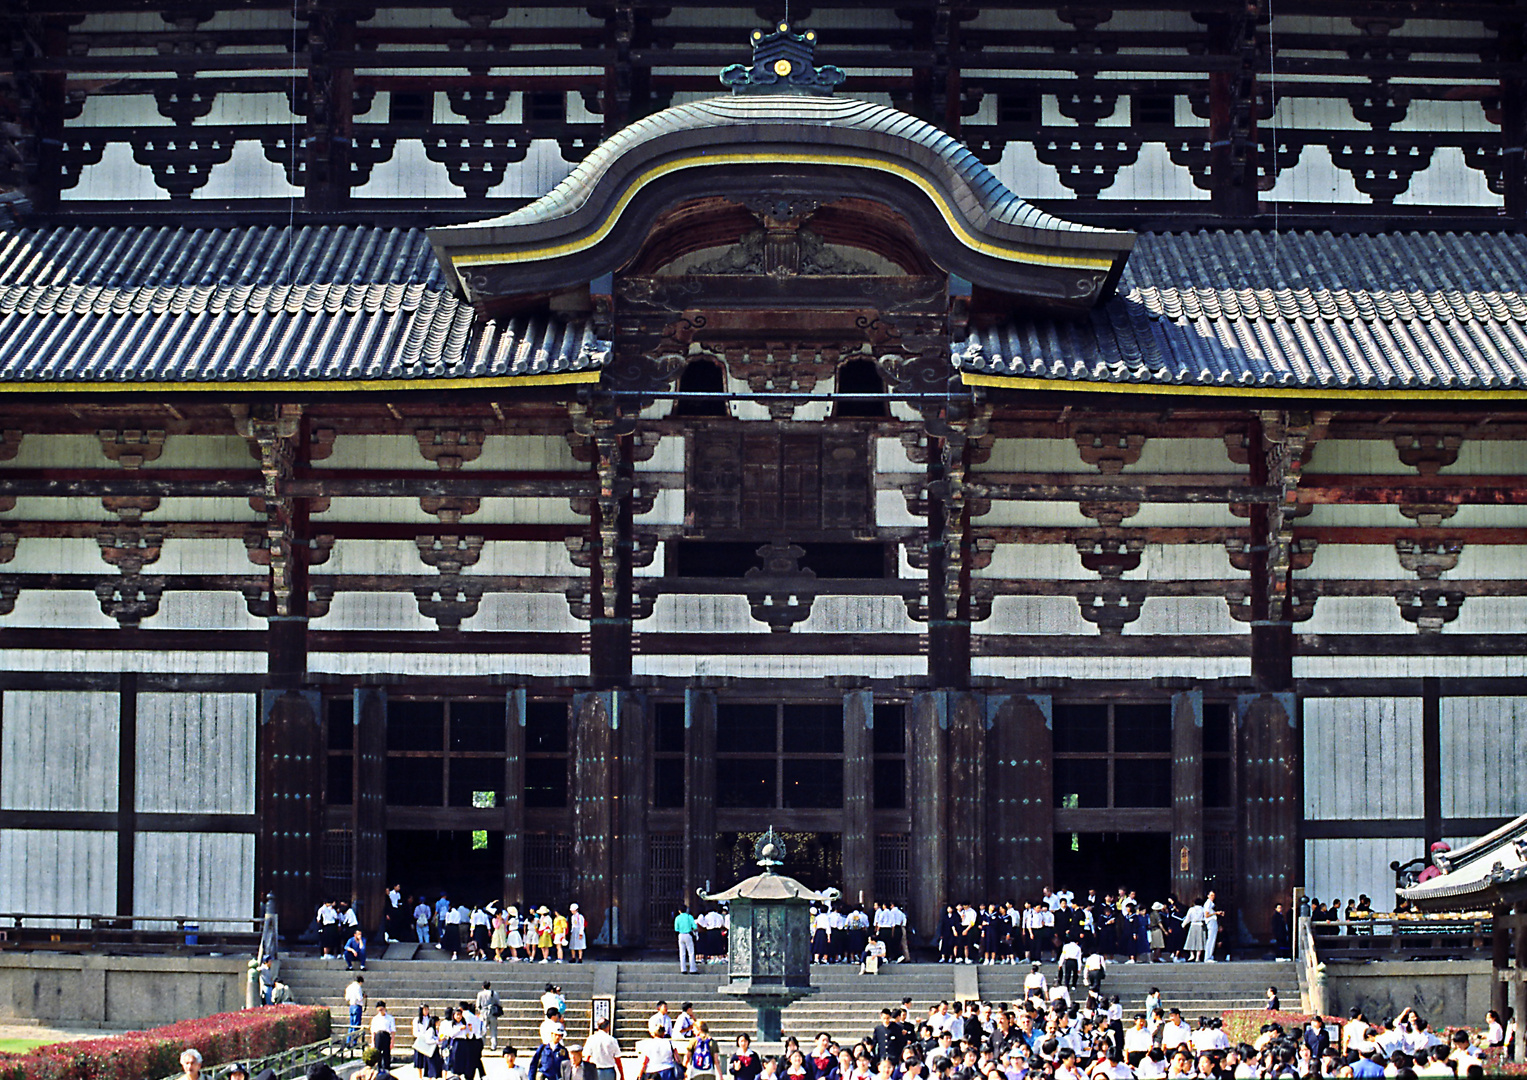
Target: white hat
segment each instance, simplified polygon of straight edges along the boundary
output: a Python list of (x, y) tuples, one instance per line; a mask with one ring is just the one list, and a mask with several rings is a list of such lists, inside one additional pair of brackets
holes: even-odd
[(576, 903), (572, 903), (570, 906), (570, 910), (575, 912), (579, 910), (579, 905)]
[(1164, 910), (1164, 906), (1160, 901), (1152, 903), (1151, 910), (1156, 911)]

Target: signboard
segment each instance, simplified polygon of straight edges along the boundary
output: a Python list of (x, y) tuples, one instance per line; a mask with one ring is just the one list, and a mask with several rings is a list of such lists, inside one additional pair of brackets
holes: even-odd
[(591, 999), (590, 1026), (590, 1035), (596, 1029), (601, 1020), (608, 1021), (613, 1032), (615, 1018), (614, 1013), (615, 995), (593, 995)]

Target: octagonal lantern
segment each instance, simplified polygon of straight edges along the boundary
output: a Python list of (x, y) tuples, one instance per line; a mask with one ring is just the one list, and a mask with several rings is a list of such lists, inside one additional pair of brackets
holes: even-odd
[(709, 901), (729, 904), (728, 983), (718, 992), (742, 998), (757, 1009), (759, 1039), (775, 1042), (782, 1038), (781, 1011), (789, 1004), (818, 990), (810, 985), (811, 939), (811, 905), (832, 902), (839, 894), (834, 888), (817, 893), (791, 877), (776, 873), (774, 868), (784, 863), (785, 844), (771, 827), (755, 846), (754, 857), (763, 872), (724, 891), (704, 897)]

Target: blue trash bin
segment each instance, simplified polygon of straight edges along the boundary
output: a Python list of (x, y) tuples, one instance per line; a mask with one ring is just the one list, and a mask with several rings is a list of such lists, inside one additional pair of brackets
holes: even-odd
[(184, 927), (186, 932), (185, 937), (185, 944), (188, 946), (194, 946), (198, 944), (198, 936), (197, 932), (199, 928), (197, 924), (191, 923), (186, 923)]

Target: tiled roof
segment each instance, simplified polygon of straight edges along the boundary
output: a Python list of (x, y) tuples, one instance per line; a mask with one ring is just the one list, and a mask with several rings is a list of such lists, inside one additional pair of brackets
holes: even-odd
[(1113, 298), (1080, 322), (1017, 318), (976, 331), (953, 347), (955, 363), (966, 373), (1002, 378), (1180, 387), (1394, 391), (1527, 389), (1527, 237), (1500, 234), (1425, 234), (1350, 236), (1310, 233), (1261, 234), (1206, 233), (1141, 235)]
[(0, 383), (62, 388), (69, 385), (407, 383), (556, 376), (598, 370), (608, 351), (587, 322), (541, 317), (487, 322), (447, 290), (438, 263), (422, 231), (358, 228), (251, 228), (223, 230), (136, 228), (22, 230), (0, 233)]
[(1527, 815), (1523, 815), (1459, 850), (1436, 860), (1447, 872), (1414, 886), (1399, 890), (1400, 897), (1430, 908), (1485, 907), (1520, 898), (1527, 884)]

